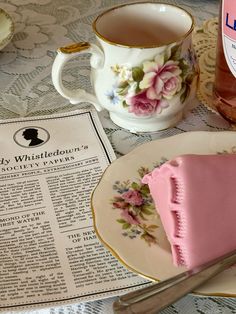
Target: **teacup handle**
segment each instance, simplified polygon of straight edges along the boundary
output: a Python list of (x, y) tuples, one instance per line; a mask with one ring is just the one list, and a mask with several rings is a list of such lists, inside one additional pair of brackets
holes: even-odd
[(82, 54), (89, 53), (91, 54), (90, 63), (92, 68), (98, 69), (103, 67), (104, 61), (104, 55), (101, 49), (97, 46), (93, 44), (85, 42), (82, 42), (74, 44), (64, 47), (58, 49), (57, 54), (52, 67), (52, 80), (54, 85), (56, 89), (63, 97), (67, 99), (73, 104), (77, 104), (83, 102), (88, 102), (94, 105), (94, 106), (99, 112), (103, 109), (95, 96), (91, 94), (86, 92), (85, 90), (81, 89), (74, 90), (66, 88), (63, 84), (62, 79), (62, 72), (65, 65), (69, 60), (78, 56)]

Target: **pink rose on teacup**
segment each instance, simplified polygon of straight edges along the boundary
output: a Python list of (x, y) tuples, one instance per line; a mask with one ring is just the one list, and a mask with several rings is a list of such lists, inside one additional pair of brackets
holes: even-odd
[(129, 106), (129, 112), (133, 113), (138, 116), (145, 116), (153, 114), (155, 112), (159, 113), (160, 111), (161, 113), (161, 109), (168, 106), (168, 104), (165, 100), (155, 99), (148, 99), (146, 91), (143, 91), (131, 97), (127, 97), (126, 101)]
[(166, 99), (170, 99), (177, 93), (181, 90), (182, 84), (182, 79), (180, 75), (182, 71), (179, 66), (179, 62), (177, 61), (169, 60), (165, 63), (164, 55), (159, 55), (155, 57), (154, 61), (148, 61), (144, 62), (143, 66), (144, 76), (142, 80), (139, 85), (141, 89), (145, 89), (146, 91), (147, 98), (152, 99), (160, 99), (163, 97)]

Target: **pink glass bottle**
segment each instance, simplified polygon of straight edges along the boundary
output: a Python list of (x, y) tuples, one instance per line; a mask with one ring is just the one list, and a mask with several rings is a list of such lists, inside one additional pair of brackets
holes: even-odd
[(220, 8), (219, 25), (217, 51), (216, 64), (215, 81), (213, 93), (214, 102), (215, 106), (220, 114), (224, 117), (231, 122), (236, 123), (236, 0), (222, 0)]

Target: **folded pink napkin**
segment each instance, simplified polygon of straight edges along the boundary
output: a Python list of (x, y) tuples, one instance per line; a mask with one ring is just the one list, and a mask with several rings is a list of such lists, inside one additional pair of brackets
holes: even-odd
[(160, 215), (161, 220), (171, 246), (173, 261), (176, 266), (183, 265), (190, 269), (236, 249), (236, 154), (223, 154), (221, 155), (182, 155), (170, 161), (155, 169), (143, 178), (142, 182), (148, 184), (157, 210)]

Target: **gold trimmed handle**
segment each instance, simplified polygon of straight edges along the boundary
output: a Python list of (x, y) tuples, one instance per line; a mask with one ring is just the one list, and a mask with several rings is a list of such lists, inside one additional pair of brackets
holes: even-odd
[(88, 50), (90, 48), (90, 44), (87, 42), (78, 42), (80, 43), (76, 43), (68, 46), (62, 47), (59, 48), (58, 51), (66, 54), (70, 54), (80, 52), (86, 50)]
[(63, 69), (67, 62), (71, 59), (83, 54), (87, 53), (91, 54), (90, 63), (91, 67), (95, 69), (102, 68), (104, 63), (104, 54), (98, 46), (85, 42), (74, 43), (74, 44), (59, 48), (57, 51), (57, 55), (53, 63), (52, 70), (52, 79), (54, 86), (60, 95), (69, 100), (73, 104), (77, 104), (83, 102), (88, 102), (94, 105), (97, 110), (100, 111), (103, 109), (97, 99), (95, 95), (88, 93), (83, 89), (79, 89), (75, 90), (66, 88), (63, 83), (62, 79), (62, 75)]

